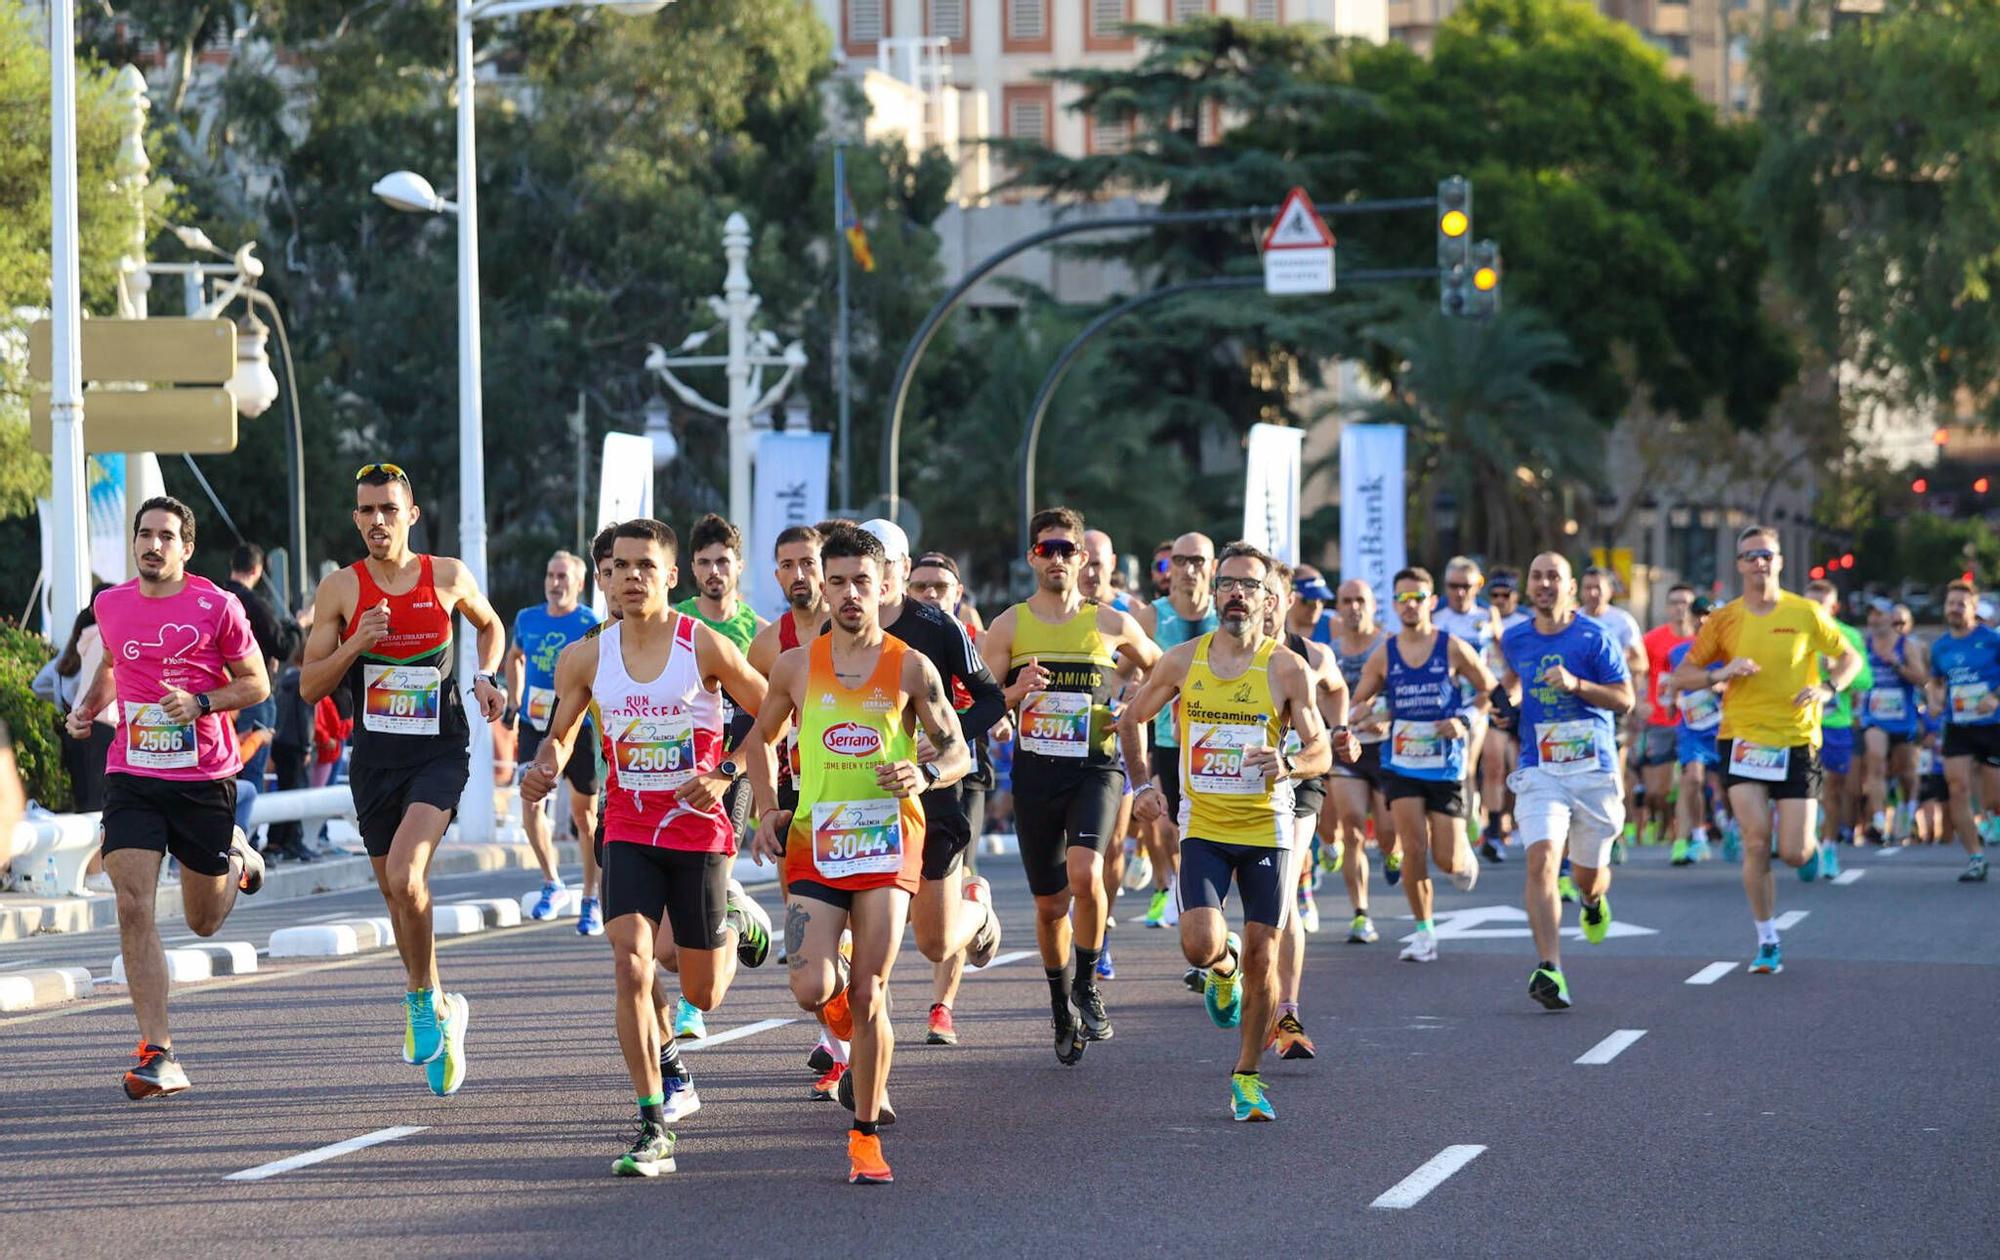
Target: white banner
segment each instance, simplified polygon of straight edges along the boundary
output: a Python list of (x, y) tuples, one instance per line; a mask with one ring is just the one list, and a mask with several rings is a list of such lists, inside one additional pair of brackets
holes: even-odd
[(1380, 608), (1389, 609), (1393, 574), (1406, 565), (1405, 500), (1405, 429), (1399, 425), (1344, 425), (1340, 445), (1341, 501), (1341, 580), (1363, 579), (1375, 590)]
[(823, 432), (765, 431), (757, 436), (752, 521), (748, 539), (741, 590), (745, 599), (762, 615), (775, 618), (786, 603), (774, 577), (774, 553), (776, 536), (790, 526), (815, 523), (826, 518), (831, 435)]
[[(614, 522), (654, 516), (654, 481), (653, 444), (648, 437), (638, 434), (613, 432), (605, 434), (603, 441), (599, 499), (596, 526), (599, 530)], [(595, 591), (592, 601), (593, 608), (600, 618), (607, 613), (602, 591)]]
[(1304, 430), (1259, 422), (1250, 427), (1247, 444), (1243, 539), (1288, 564), (1299, 563), (1301, 461)]

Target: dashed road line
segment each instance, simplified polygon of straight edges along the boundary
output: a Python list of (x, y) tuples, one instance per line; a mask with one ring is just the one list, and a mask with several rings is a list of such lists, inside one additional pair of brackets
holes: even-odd
[(1037, 951), (1023, 950), (1009, 952), (996, 956), (986, 966), (978, 968), (968, 967), (964, 970), (969, 974), (974, 974), (1002, 966), (1034, 956)]
[(1732, 961), (1718, 961), (1709, 964), (1688, 978), (1684, 983), (1691, 985), (1712, 985), (1735, 970), (1739, 964)]
[(427, 1126), (393, 1126), (227, 1175), (225, 1181), (258, 1181), (300, 1168), (318, 1164), (345, 1154), (409, 1136), (426, 1130)]
[(682, 1043), (682, 1049), (689, 1051), (714, 1047), (781, 1027), (800, 1022), (801, 1017), (765, 1019), (711, 1036)]
[(1373, 1201), (1371, 1207), (1383, 1209), (1401, 1210), (1414, 1207), (1441, 1184), (1485, 1151), (1486, 1145), (1449, 1145), (1408, 1176)]
[(1647, 1030), (1622, 1029), (1613, 1033), (1574, 1061), (1578, 1065), (1603, 1065), (1611, 1063), (1616, 1057), (1644, 1036)]
[(1864, 869), (1857, 868), (1845, 870), (1831, 881), (1836, 885), (1850, 885), (1864, 877), (1868, 872)]
[(1808, 917), (1810, 911), (1798, 910), (1792, 910), (1779, 915), (1774, 922), (1775, 928), (1780, 932), (1789, 930)]

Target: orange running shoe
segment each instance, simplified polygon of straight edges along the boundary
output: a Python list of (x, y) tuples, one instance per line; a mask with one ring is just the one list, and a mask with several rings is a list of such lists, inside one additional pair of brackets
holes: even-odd
[(823, 1074), (819, 1077), (810, 1089), (809, 1095), (813, 1101), (831, 1101), (836, 1097), (840, 1082), (849, 1070), (849, 1065), (844, 1063), (835, 1063)]
[(1281, 1059), (1292, 1060), (1313, 1059), (1316, 1055), (1316, 1050), (1302, 1024), (1293, 1013), (1288, 1012), (1277, 1019), (1268, 1048), (1274, 1048)]
[(927, 1043), (935, 1045), (955, 1045), (958, 1041), (949, 1006), (942, 1003), (932, 1005), (929, 1015)]
[(849, 1134), (850, 1184), (888, 1184), (893, 1182), (893, 1175), (883, 1156), (879, 1135), (866, 1135), (852, 1129)]
[(841, 1041), (852, 1041), (853, 1025), (847, 988), (843, 986), (822, 1009), (828, 1029)]

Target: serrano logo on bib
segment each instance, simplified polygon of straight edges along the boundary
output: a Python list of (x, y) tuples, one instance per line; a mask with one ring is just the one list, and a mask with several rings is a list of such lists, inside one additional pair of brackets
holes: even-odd
[(841, 722), (826, 729), (823, 735), (823, 744), (828, 751), (842, 757), (858, 759), (872, 756), (878, 752), (882, 745), (881, 733), (875, 728), (852, 722)]

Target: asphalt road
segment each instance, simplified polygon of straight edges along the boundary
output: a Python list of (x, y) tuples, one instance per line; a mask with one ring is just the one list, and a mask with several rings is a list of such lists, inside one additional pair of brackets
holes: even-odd
[[(1225, 1108), (1235, 1034), (1214, 1030), (1184, 988), (1173, 933), (1140, 929), (1133, 899), (1113, 943), (1120, 976), (1106, 989), (1118, 1036), (1064, 1069), (1048, 1048), (1046, 988), (1032, 957), (968, 978), (956, 1012), (963, 1045), (921, 1045), (929, 966), (907, 948), (894, 984), (900, 1046), (891, 1085), (901, 1122), (884, 1132), (894, 1187), (846, 1186), (843, 1110), (806, 1099), (809, 1024), (790, 1022), (690, 1052), (705, 1108), (680, 1126), (679, 1171), (654, 1181), (612, 1179), (608, 1163), (629, 1141), (631, 1104), (609, 1019), (610, 976), (602, 945), (556, 923), (458, 939), (440, 953), (446, 982), (471, 998), (470, 1077), (459, 1096), (439, 1101), (400, 1060), (400, 975), (392, 955), (293, 965), (176, 992), (176, 1041), (196, 1088), (179, 1098), (134, 1105), (116, 1086), (134, 1033), (121, 995), (0, 1022), (0, 1256), (535, 1256), (619, 1248), (827, 1256), (1042, 1255), (1058, 1249), (1110, 1255), (1993, 1255), (2000, 1222), (1992, 1184), (2000, 1153), (1991, 1053), (2000, 1035), (2000, 886), (1957, 885), (1955, 851), (1848, 857), (1862, 877), (1842, 886), (1780, 882), (1780, 910), (1807, 912), (1786, 934), (1786, 973), (1767, 979), (1743, 971), (1754, 939), (1733, 867), (1673, 870), (1651, 849), (1618, 871), (1612, 899), (1620, 922), (1654, 930), (1565, 949), (1576, 1009), (1546, 1014), (1524, 995), (1532, 957), (1518, 917), (1521, 866), (1490, 867), (1472, 895), (1441, 890), (1442, 961), (1429, 967), (1395, 962), (1401, 894), (1375, 885), (1381, 944), (1345, 946), (1336, 876), (1307, 968), (1304, 1015), (1321, 1057), (1265, 1066), (1277, 1124), (1234, 1125)], [(708, 1026), (713, 1034), (799, 1017), (776, 965), (743, 976)], [(418, 1131), (252, 1182), (225, 1177), (322, 1146), (404, 1126)], [(989, 859), (1012, 952), (1031, 947), (1026, 890), (1004, 860)], [(1409, 1207), (1374, 1206), (1451, 1147), (1455, 1166)], [(467, 891), (518, 890), (519, 876), (463, 881)], [(338, 910), (331, 897), (289, 904), (300, 919)], [(1721, 961), (1736, 965), (1710, 984), (1687, 981)]]

